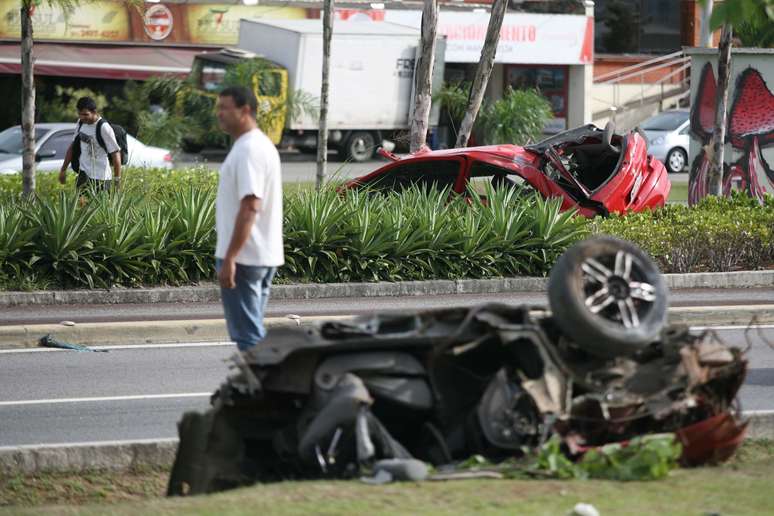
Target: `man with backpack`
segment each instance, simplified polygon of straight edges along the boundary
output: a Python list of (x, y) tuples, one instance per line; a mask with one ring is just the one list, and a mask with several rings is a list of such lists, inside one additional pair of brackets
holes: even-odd
[(78, 189), (93, 188), (98, 191), (109, 190), (113, 183), (117, 189), (120, 183), (122, 163), (126, 145), (120, 146), (119, 140), (127, 141), (122, 128), (117, 136), (113, 126), (102, 118), (97, 112), (96, 102), (90, 97), (83, 97), (78, 100), (76, 105), (79, 119), (73, 142), (68, 149), (58, 178), (61, 184), (65, 183), (67, 167), (72, 163), (72, 167), (78, 174), (76, 185)]

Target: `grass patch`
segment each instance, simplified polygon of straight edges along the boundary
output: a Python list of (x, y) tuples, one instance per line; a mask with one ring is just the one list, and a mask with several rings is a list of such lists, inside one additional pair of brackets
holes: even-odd
[(688, 184), (680, 182), (681, 183), (672, 182), (671, 188), (668, 200), (668, 202), (687, 202), (688, 196)]
[[(18, 514), (165, 514), (271, 514), (284, 515), (307, 514), (566, 514), (577, 502), (591, 503), (603, 514), (764, 514), (769, 512), (771, 503), (770, 480), (774, 474), (774, 440), (748, 441), (733, 460), (723, 466), (676, 470), (664, 481), (639, 482), (526, 480), (480, 480), (392, 484), (384, 486), (369, 486), (356, 482), (335, 481), (289, 482), (256, 486), (210, 496), (181, 499), (161, 499), (166, 481), (166, 472), (156, 471), (126, 475), (92, 473), (88, 475), (21, 477), (0, 480), (0, 505), (16, 505), (0, 512)], [(52, 503), (61, 505), (37, 507), (28, 506)]]

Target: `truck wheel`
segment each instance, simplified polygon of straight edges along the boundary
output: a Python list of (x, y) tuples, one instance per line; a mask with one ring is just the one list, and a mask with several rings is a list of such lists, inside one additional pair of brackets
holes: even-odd
[(657, 339), (666, 321), (668, 301), (666, 288), (662, 277), (654, 261), (633, 243), (610, 237), (597, 237), (580, 242), (569, 249), (561, 256), (553, 268), (549, 277), (548, 294), (554, 321), (566, 336), (590, 353), (605, 358), (633, 354)]
[(370, 160), (374, 155), (376, 143), (372, 133), (365, 131), (355, 131), (349, 137), (344, 147), (345, 153), (347, 158), (354, 162), (364, 162)]

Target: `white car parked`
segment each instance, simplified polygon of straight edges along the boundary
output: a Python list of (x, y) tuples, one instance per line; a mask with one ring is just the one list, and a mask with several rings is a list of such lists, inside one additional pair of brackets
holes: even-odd
[(688, 110), (669, 110), (660, 113), (643, 122), (640, 127), (646, 134), (648, 141), (648, 153), (664, 163), (669, 173), (682, 172), (688, 163), (690, 135), (690, 123), (689, 118), (690, 114)]
[[(35, 125), (36, 154), (37, 170), (43, 172), (58, 172), (62, 166), (67, 149), (73, 139), (76, 128), (76, 123), (41, 123)], [(170, 150), (146, 145), (127, 133), (128, 159), (127, 167), (162, 168), (169, 169), (173, 168), (173, 158)], [(22, 134), (20, 126), (14, 126), (0, 132), (0, 174), (14, 174), (22, 170)]]

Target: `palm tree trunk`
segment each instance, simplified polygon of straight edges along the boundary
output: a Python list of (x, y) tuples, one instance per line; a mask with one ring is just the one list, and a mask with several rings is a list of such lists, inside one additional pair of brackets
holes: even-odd
[(422, 18), (420, 56), (416, 69), (415, 82), (415, 95), (414, 110), (411, 121), (410, 128), (411, 133), (410, 148), (411, 153), (417, 152), (426, 142), (432, 99), (432, 77), (435, 53), (438, 13), (438, 0), (425, 0)]
[(31, 17), (31, 2), (23, 0), (21, 8), (21, 34), (22, 114), (21, 118), (23, 150), (22, 154), (23, 192), (25, 196), (31, 196), (35, 190), (35, 154), (34, 150), (35, 144), (34, 132), (35, 112), (34, 64), (33, 49), (33, 29)]
[(708, 177), (708, 195), (718, 196), (722, 195), (725, 141), (727, 118), (727, 109), (731, 68), (732, 26), (726, 22), (723, 26), (719, 44), (717, 106), (713, 139), (713, 148)]
[(469, 96), (468, 107), (460, 127), (456, 144), (457, 148), (466, 146), (478, 114), (493, 66), (501, 28), (509, 0), (495, 0), (491, 12), (490, 19), (483, 48)]
[(331, 42), (333, 26), (333, 16), (332, 18), (334, 0), (324, 0), (323, 21), (323, 46), (322, 77), (318, 134), (316, 188), (319, 192), (324, 183), (326, 175), (328, 136), (328, 125), (327, 120), (329, 99), (330, 79), (330, 60)]

